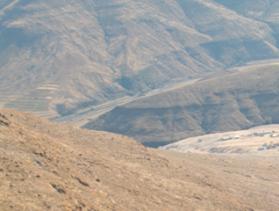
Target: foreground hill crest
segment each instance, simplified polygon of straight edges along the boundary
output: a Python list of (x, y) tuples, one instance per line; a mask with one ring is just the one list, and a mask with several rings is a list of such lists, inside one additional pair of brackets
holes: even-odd
[[(6, 211), (11, 210), (117, 210), (198, 210), (251, 210), (255, 209), (270, 210), (276, 210), (279, 206), (278, 202), (279, 182), (278, 173), (279, 168), (277, 158), (259, 157), (219, 157), (189, 154), (185, 155), (156, 150), (148, 149), (125, 137), (107, 133), (82, 130), (65, 125), (57, 125), (31, 115), (8, 110), (1, 110), (1, 119), (7, 120), (12, 124), (0, 126), (0, 210)], [(266, 196), (269, 200), (265, 201)]]

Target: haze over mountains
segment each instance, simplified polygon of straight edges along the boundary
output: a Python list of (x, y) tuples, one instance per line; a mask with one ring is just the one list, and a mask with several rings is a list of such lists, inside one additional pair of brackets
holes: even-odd
[[(278, 58), (276, 7), (270, 1), (266, 1), (265, 7), (258, 8), (247, 3), (242, 3), (240, 8), (234, 6), (233, 1), (163, 0), (134, 1), (130, 0), (112, 0), (108, 1), (96, 0), (57, 1), (31, 0), (26, 1), (18, 0), (11, 1), (0, 0), (0, 99), (2, 107), (12, 107), (53, 116), (70, 114), (84, 107), (97, 105), (120, 97), (132, 95), (141, 95), (155, 88), (159, 88), (177, 80), (185, 80), (201, 76), (208, 73), (221, 71), (229, 67), (256, 60)], [(249, 15), (256, 13), (259, 8), (266, 14), (261, 16)]]

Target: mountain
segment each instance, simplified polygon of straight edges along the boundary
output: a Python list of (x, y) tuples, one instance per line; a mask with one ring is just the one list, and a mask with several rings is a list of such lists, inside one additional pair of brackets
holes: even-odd
[(277, 62), (270, 63), (256, 64), (232, 70), (223, 74), (218, 74), (197, 80), (182, 86), (174, 87), (151, 96), (144, 97), (135, 101), (117, 107), (111, 111), (91, 121), (84, 126), (87, 128), (91, 128), (119, 133), (133, 137), (149, 146), (155, 146), (162, 145), (189, 137), (194, 136), (222, 131), (228, 131), (244, 129), (259, 125), (279, 123), (279, 67)]
[[(0, 106), (35, 112), (41, 115), (52, 117), (73, 115), (86, 108), (94, 109), (95, 107), (124, 97), (145, 95), (152, 90), (164, 87), (171, 83), (202, 77), (210, 73), (223, 71), (228, 68), (241, 65), (251, 61), (278, 58), (278, 35), (276, 14), (276, 7), (271, 4), (256, 7), (257, 3), (253, 0), (232, 4), (236, 1), (209, 0), (205, 1), (195, 0), (182, 0), (178, 1), (168, 0), (143, 0), (139, 2), (131, 0), (74, 0), (50, 1), (40, 0), (0, 0)], [(251, 15), (249, 8), (255, 13), (259, 10), (266, 14), (260, 18), (256, 15)]]
[(213, 134), (201, 136), (185, 139), (169, 145), (162, 147), (162, 149), (171, 150), (181, 152), (205, 153), (224, 154), (252, 154), (261, 155), (276, 156), (279, 151), (279, 125), (272, 125), (268, 126), (265, 126), (253, 128), (248, 130), (220, 133)]
[(0, 110), (0, 209), (4, 211), (9, 210), (109, 210), (212, 210), (275, 210), (279, 209), (278, 196), (279, 191), (278, 176), (279, 165), (278, 157), (250, 156), (237, 157), (190, 154), (186, 155), (164, 151), (148, 149), (125, 137), (107, 133), (77, 129), (67, 125), (58, 125), (36, 117), (32, 115), (8, 110)]

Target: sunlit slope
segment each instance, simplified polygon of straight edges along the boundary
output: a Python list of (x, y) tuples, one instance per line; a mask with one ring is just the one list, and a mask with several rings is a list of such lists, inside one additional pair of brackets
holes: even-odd
[(258, 127), (247, 130), (219, 133), (201, 136), (194, 137), (183, 140), (177, 142), (163, 147), (163, 149), (171, 150), (176, 151), (187, 153), (188, 152), (201, 153), (224, 154), (241, 154), (273, 156), (279, 156), (279, 125), (269, 125), (267, 126)]
[[(139, 2), (131, 0), (95, 0), (58, 1), (30, 0), (26, 1), (20, 0), (8, 1), (0, 0), (0, 107), (11, 107), (52, 116), (71, 114), (85, 107), (89, 107), (130, 95), (140, 95), (179, 79), (187, 80), (194, 77), (198, 77), (211, 72), (217, 72), (229, 67), (260, 59), (278, 58), (278, 52), (276, 38), (273, 29), (268, 23), (240, 14), (213, 1), (182, 0), (180, 1), (166, 0), (158, 2), (157, 0), (146, 0)], [(51, 85), (52, 89), (40, 89)]]
[(275, 210), (279, 209), (278, 196), (279, 191), (278, 176), (278, 157), (237, 157), (215, 156), (174, 153), (148, 149), (125, 137), (102, 132), (87, 131), (73, 128), (69, 126), (53, 124), (28, 114), (0, 110), (0, 210), (6, 211), (11, 210), (112, 210), (120, 211), (137, 210), (175, 210), (179, 211), (190, 210)]

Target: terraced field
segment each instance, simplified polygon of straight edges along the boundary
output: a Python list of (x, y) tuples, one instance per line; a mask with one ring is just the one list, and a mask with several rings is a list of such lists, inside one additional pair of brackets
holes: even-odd
[(57, 89), (58, 91), (58, 86), (54, 84), (45, 84), (30, 92), (30, 94), (26, 95), (14, 94), (16, 95), (9, 93), (3, 94), (3, 92), (0, 92), (1, 93), (0, 98), (0, 106), (4, 108), (11, 108), (22, 111), (26, 111), (33, 112), (40, 116), (48, 117), (49, 118), (54, 117), (52, 116), (56, 114), (52, 112), (49, 106), (49, 102), (52, 98), (52, 94), (56, 92)]

